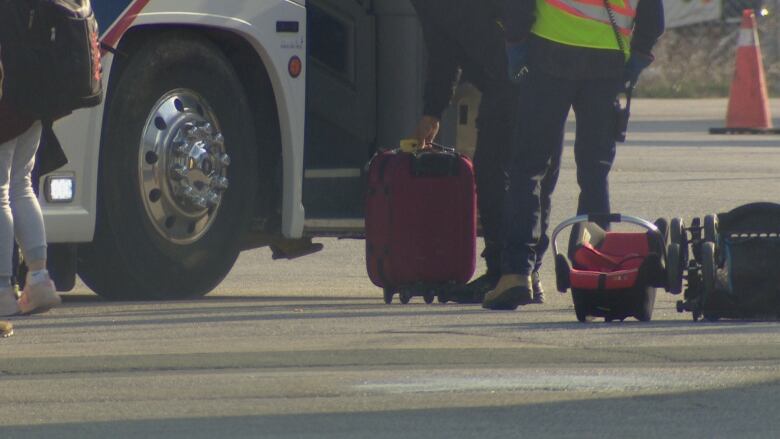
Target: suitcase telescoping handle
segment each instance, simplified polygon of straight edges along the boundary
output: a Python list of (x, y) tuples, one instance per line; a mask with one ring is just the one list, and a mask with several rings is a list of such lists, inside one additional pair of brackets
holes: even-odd
[[(415, 139), (405, 139), (400, 142), (400, 147), (398, 148), (401, 152), (410, 153), (418, 153), (426, 151), (421, 148), (419, 142)], [(452, 147), (445, 146), (434, 142), (428, 144), (432, 149), (447, 153), (456, 154), (456, 149)]]
[(580, 223), (592, 222), (593, 223), (631, 223), (650, 230), (657, 237), (662, 248), (665, 248), (665, 243), (660, 231), (656, 225), (644, 219), (632, 216), (619, 214), (591, 214), (589, 215), (582, 215), (571, 218), (563, 222), (556, 227), (553, 232), (551, 238), (553, 248), (553, 252), (556, 257), (560, 254), (558, 249), (557, 240), (557, 236), (565, 229)]
[(434, 142), (431, 142), (430, 144), (432, 148), (440, 150), (440, 151), (455, 154), (456, 152), (456, 148), (442, 145)]

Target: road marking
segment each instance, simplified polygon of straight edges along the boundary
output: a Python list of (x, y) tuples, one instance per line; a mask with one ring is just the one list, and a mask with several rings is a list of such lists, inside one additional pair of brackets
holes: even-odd
[(515, 371), (476, 371), (470, 372), (444, 371), (434, 376), (420, 376), (374, 381), (365, 381), (355, 386), (358, 391), (388, 394), (428, 393), (452, 392), (454, 391), (469, 392), (512, 391), (541, 392), (594, 392), (603, 393), (682, 390), (721, 387), (741, 382), (745, 372), (734, 368), (713, 369), (691, 368), (680, 369), (672, 368), (659, 368), (657, 369), (593, 369), (577, 371), (569, 370), (547, 370), (539, 369)]

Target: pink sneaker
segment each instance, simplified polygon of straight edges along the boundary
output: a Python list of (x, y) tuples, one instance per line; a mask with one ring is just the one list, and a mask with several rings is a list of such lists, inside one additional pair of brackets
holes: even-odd
[(8, 316), (15, 315), (19, 313), (19, 308), (17, 302), (15, 292), (11, 287), (7, 288), (0, 289), (0, 316)]
[(23, 289), (22, 294), (18, 301), (19, 311), (23, 314), (27, 314), (44, 312), (61, 304), (61, 298), (57, 293), (53, 283), (47, 274), (45, 280), (32, 284), (28, 275), (28, 281)]

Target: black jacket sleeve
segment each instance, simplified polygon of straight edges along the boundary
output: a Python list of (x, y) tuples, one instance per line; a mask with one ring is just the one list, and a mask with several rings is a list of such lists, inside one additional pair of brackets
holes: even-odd
[(506, 0), (504, 4), (503, 19), (507, 42), (518, 42), (523, 41), (528, 38), (532, 27), (535, 21), (535, 14), (536, 4), (535, 0)]
[(665, 30), (665, 25), (664, 12), (662, 0), (640, 0), (637, 10), (634, 29), (631, 46), (631, 50), (645, 55), (650, 56), (653, 48), (656, 43)]
[(449, 105), (459, 80), (460, 70), (456, 48), (452, 42), (446, 40), (441, 34), (431, 27), (424, 25), (424, 36), (428, 53), (428, 60), (424, 93), (424, 106), (423, 111), (425, 115), (441, 118), (443, 112)]
[(454, 89), (459, 79), (460, 70), (455, 45), (445, 37), (440, 29), (435, 25), (437, 16), (433, 14), (442, 13), (441, 9), (437, 2), (433, 2), (426, 0), (411, 0), (422, 26), (424, 39), (428, 55), (428, 61), (425, 79), (424, 92), (424, 106), (423, 111), (425, 115), (441, 118), (442, 114), (449, 104), (454, 93)]

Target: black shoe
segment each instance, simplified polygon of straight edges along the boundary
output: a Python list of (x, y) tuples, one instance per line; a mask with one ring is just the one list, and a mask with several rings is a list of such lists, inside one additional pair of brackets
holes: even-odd
[(447, 301), (453, 301), (460, 304), (473, 304), (482, 303), (486, 294), (495, 288), (500, 276), (496, 276), (491, 274), (485, 274), (464, 285), (456, 286), (446, 292), (446, 297)]
[(538, 272), (534, 272), (532, 275), (532, 284), (533, 298), (532, 303), (537, 304), (544, 304), (545, 300), (544, 290), (541, 281), (540, 276)]

